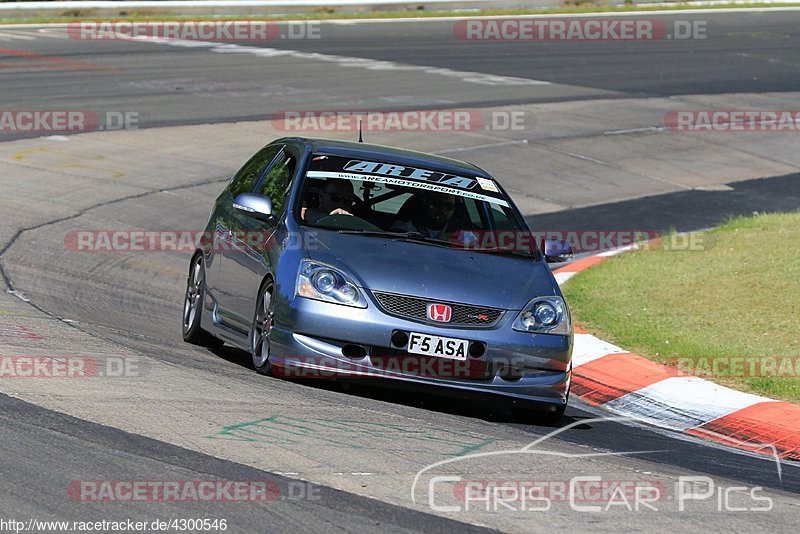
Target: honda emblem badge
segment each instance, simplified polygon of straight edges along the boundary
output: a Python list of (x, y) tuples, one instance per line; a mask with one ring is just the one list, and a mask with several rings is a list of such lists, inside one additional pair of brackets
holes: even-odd
[(452, 309), (449, 305), (443, 304), (431, 303), (427, 305), (427, 315), (429, 319), (434, 321), (441, 322), (450, 322), (452, 315)]

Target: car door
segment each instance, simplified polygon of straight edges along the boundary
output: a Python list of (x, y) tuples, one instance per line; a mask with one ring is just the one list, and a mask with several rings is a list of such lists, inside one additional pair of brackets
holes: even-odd
[(242, 218), (233, 207), (234, 200), (240, 194), (251, 193), (272, 162), (283, 148), (283, 144), (269, 145), (258, 152), (238, 171), (217, 201), (215, 212), (213, 247), (213, 258), (209, 263), (213, 272), (207, 274), (207, 278), (212, 279), (217, 306), (217, 316), (224, 324), (246, 334), (234, 311), (236, 306), (237, 282), (224, 275), (224, 262), (233, 260), (241, 253), (242, 247), (240, 241), (242, 234)]
[(222, 276), (226, 281), (230, 299), (228, 310), (240, 327), (246, 330), (251, 326), (257, 291), (264, 276), (271, 268), (267, 247), (275, 245), (276, 241), (269, 239), (282, 222), (286, 209), (288, 195), (296, 169), (297, 156), (288, 148), (284, 147), (273, 160), (259, 179), (253, 192), (268, 197), (272, 200), (273, 216), (270, 221), (263, 221), (236, 210), (232, 216), (238, 232), (234, 232), (234, 246), (227, 251), (222, 262)]

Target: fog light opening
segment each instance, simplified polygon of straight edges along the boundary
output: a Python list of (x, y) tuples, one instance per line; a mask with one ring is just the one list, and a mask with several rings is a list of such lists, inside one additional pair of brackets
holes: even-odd
[(394, 331), (391, 337), (391, 342), (394, 347), (399, 348), (404, 348), (408, 345), (409, 338), (408, 334), (402, 331)]
[(517, 381), (521, 379), (523, 375), (522, 369), (507, 365), (503, 365), (499, 371), (498, 374), (501, 378), (507, 381)]
[(363, 359), (367, 355), (367, 351), (365, 347), (359, 345), (353, 344), (349, 344), (342, 347), (342, 353), (345, 357), (353, 359)]
[(470, 357), (474, 358), (478, 358), (482, 357), (485, 353), (486, 349), (486, 345), (481, 342), (471, 342), (468, 350)]

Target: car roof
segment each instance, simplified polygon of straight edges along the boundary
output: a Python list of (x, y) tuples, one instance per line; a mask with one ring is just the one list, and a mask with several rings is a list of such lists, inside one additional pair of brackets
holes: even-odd
[(308, 146), (312, 152), (334, 155), (351, 156), (362, 158), (389, 160), (399, 163), (403, 163), (413, 166), (432, 166), (456, 174), (478, 175), (483, 177), (492, 178), (487, 172), (473, 164), (449, 158), (421, 152), (374, 144), (331, 139), (294, 137), (277, 140), (274, 142), (296, 142)]

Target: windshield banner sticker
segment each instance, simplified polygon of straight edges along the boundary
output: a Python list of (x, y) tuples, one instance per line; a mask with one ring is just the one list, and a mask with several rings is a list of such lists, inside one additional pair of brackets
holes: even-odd
[(306, 175), (310, 178), (326, 179), (331, 178), (366, 181), (401, 186), (440, 192), (459, 196), (496, 204), (504, 207), (508, 207), (508, 203), (504, 200), (489, 196), (453, 188), (435, 183), (423, 182), (405, 178), (394, 178), (387, 176), (382, 176), (331, 171), (308, 171)]
[(374, 174), (425, 181), (458, 188), (463, 189), (472, 189), (476, 186), (477, 182), (472, 179), (455, 175), (439, 172), (393, 164), (355, 160), (351, 160), (345, 165), (343, 170), (353, 172)]

